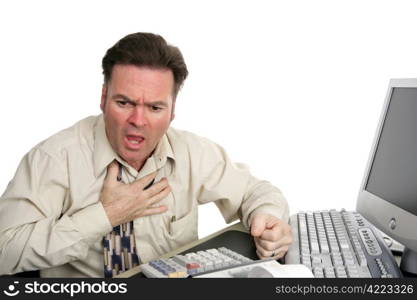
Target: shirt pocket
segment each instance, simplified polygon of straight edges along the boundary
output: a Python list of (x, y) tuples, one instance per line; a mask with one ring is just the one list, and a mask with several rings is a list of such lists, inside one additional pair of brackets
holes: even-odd
[(170, 221), (167, 229), (165, 232), (166, 239), (171, 249), (176, 249), (180, 247), (193, 241), (198, 239), (198, 211), (196, 207), (193, 207), (190, 212), (183, 216), (179, 219)]

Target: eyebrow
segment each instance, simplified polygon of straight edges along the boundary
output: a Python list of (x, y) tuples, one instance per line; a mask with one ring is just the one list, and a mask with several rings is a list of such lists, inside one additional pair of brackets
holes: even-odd
[[(137, 105), (137, 102), (122, 94), (116, 94), (114, 95), (110, 98), (114, 100), (117, 99), (122, 99), (130, 104)], [(147, 102), (145, 104), (149, 106), (159, 106), (168, 107), (167, 103), (164, 101), (159, 100), (155, 101)]]
[(153, 102), (148, 102), (147, 105), (154, 106), (161, 106), (166, 107), (168, 106), (166, 102), (162, 101), (151, 101)]

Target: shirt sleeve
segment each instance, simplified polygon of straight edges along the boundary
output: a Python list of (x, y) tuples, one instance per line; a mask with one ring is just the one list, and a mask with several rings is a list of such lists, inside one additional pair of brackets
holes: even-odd
[(202, 180), (198, 198), (198, 203), (205, 203), (213, 201), (218, 207), (227, 223), (240, 218), (246, 228), (250, 227), (250, 219), (251, 215), (260, 213), (272, 215), (287, 222), (289, 212), (287, 202), (280, 190), (265, 180), (260, 180), (251, 175), (249, 169), (246, 165), (232, 162), (222, 147), (208, 141), (200, 155), (199, 174)]
[(111, 226), (100, 202), (81, 209), (69, 215), (64, 212), (65, 202), (70, 201), (69, 182), (64, 160), (60, 160), (46, 153), (39, 148), (35, 148), (22, 159), (14, 177), (7, 187), (0, 200), (0, 274), (12, 274), (23, 271), (43, 269), (64, 264), (68, 262), (86, 257), (90, 246), (107, 232), (111, 231)]

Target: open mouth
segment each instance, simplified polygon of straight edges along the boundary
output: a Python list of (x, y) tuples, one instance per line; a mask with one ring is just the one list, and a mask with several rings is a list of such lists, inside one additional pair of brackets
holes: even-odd
[(139, 148), (144, 141), (145, 140), (144, 137), (140, 136), (131, 135), (127, 135), (125, 139), (128, 147), (130, 148), (134, 148), (135, 149)]

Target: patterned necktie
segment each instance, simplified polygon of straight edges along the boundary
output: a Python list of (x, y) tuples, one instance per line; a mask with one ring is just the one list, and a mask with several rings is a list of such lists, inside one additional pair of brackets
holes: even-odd
[(109, 278), (113, 277), (138, 265), (139, 265), (139, 258), (137, 254), (135, 243), (135, 239), (133, 231), (133, 221), (120, 225), (114, 227), (112, 231), (105, 236), (103, 240), (104, 252), (104, 277)]
[[(122, 224), (114, 227), (112, 231), (103, 238), (104, 254), (104, 278), (110, 278), (134, 267), (138, 265), (140, 261), (137, 254), (134, 231), (133, 228), (133, 220), (128, 223)], [(122, 178), (122, 166), (119, 162), (119, 172), (117, 178), (120, 182)]]

